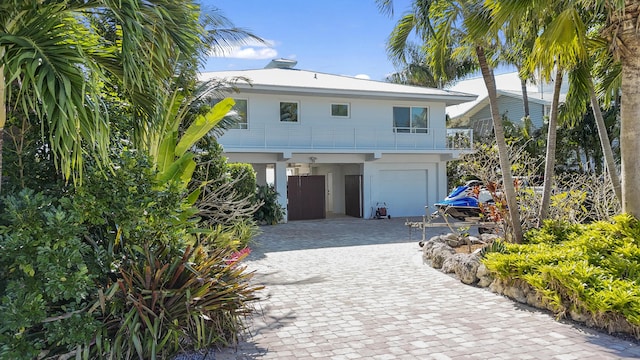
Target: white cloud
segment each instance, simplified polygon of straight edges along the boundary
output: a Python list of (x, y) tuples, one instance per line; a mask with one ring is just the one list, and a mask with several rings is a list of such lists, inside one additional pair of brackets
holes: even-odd
[(248, 39), (247, 41), (240, 43), (233, 44), (228, 48), (225, 49), (211, 52), (209, 56), (223, 58), (231, 58), (255, 60), (270, 59), (277, 57), (278, 53), (275, 48), (276, 42), (272, 40), (264, 40), (264, 44), (253, 39)]
[(225, 56), (229, 58), (248, 59), (256, 60), (257, 59), (271, 59), (277, 57), (277, 51), (272, 48), (261, 47), (263, 48), (243, 47), (245, 48), (234, 49), (229, 55)]
[(371, 79), (369, 75), (365, 74), (357, 74), (359, 75), (355, 75), (354, 77), (360, 79), (370, 80)]

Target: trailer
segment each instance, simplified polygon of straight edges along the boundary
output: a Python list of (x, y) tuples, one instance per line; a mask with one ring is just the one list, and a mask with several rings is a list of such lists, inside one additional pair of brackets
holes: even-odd
[[(422, 215), (422, 221), (412, 221), (406, 220), (405, 224), (409, 229), (409, 239), (412, 240), (413, 232), (418, 231), (422, 232), (421, 240), (418, 244), (422, 247), (427, 240), (426, 237), (426, 228), (447, 227), (451, 229), (464, 227), (479, 226), (479, 233), (496, 233), (500, 227), (499, 223), (491, 221), (484, 221), (484, 219), (480, 217), (468, 217), (463, 220), (454, 221), (454, 222), (449, 221), (446, 210), (440, 209), (429, 215)], [(434, 222), (432, 221), (437, 218), (442, 218), (445, 222)], [(429, 214), (428, 206), (425, 206), (426, 213)]]

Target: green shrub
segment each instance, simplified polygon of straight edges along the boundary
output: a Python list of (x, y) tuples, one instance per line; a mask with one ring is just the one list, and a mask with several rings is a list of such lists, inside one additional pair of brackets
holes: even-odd
[(506, 247), (505, 242), (502, 241), (498, 239), (495, 239), (490, 245), (484, 246), (481, 250), (479, 254), (480, 257), (483, 258), (489, 253), (495, 252), (500, 253), (505, 253), (506, 251)]
[[(243, 317), (250, 312), (255, 290), (248, 282), (250, 277), (236, 261), (247, 253), (239, 253), (229, 243), (216, 245), (208, 230), (197, 229), (193, 208), (185, 198), (184, 189), (170, 183), (157, 184), (147, 158), (135, 152), (125, 151), (114, 162), (113, 173), (107, 177), (91, 165), (86, 170), (84, 183), (76, 191), (58, 199), (24, 190), (19, 196), (7, 196), (0, 211), (0, 351), (0, 358), (29, 359), (62, 355), (89, 358), (167, 358), (184, 348), (223, 345), (234, 342), (242, 328)], [(222, 228), (218, 235), (236, 239), (239, 247), (246, 244), (254, 234), (255, 226), (250, 219), (234, 228)]]
[(97, 259), (95, 250), (83, 241), (85, 230), (81, 217), (68, 198), (57, 200), (29, 190), (24, 190), (17, 195), (4, 197), (4, 208), (0, 216), (0, 314), (0, 359), (32, 359), (41, 354), (55, 355), (69, 353), (79, 346), (86, 346), (91, 342), (94, 332), (102, 325), (86, 309), (96, 298), (96, 281), (100, 275), (94, 271)]
[(273, 185), (264, 185), (262, 186), (258, 186), (256, 194), (256, 200), (262, 204), (254, 214), (254, 219), (260, 224), (274, 225), (284, 220), (285, 213), (284, 210), (278, 201), (278, 193)]
[(228, 169), (231, 179), (241, 179), (235, 184), (234, 188), (236, 191), (239, 198), (247, 198), (253, 200), (256, 189), (256, 174), (253, 168), (250, 164), (242, 163), (232, 163), (227, 165)]
[(245, 219), (247, 220), (237, 222), (229, 226), (219, 225), (215, 226), (211, 232), (206, 235), (207, 239), (207, 242), (217, 248), (229, 248), (236, 251), (243, 249), (249, 246), (254, 237), (258, 235), (260, 231), (254, 220), (250, 219)]
[(117, 359), (130, 358), (171, 358), (184, 347), (199, 349), (215, 345), (220, 346), (236, 343), (238, 334), (243, 330), (243, 318), (251, 312), (250, 303), (256, 299), (253, 293), (259, 288), (249, 285), (250, 274), (244, 272), (244, 268), (228, 261), (233, 253), (231, 249), (221, 248), (211, 250), (201, 245), (175, 250), (163, 245), (146, 246), (134, 248), (120, 268), (121, 279), (117, 282), (114, 298), (109, 304), (108, 316), (105, 320), (107, 327), (100, 338), (99, 348), (110, 350), (103, 353)]
[(614, 217), (614, 222), (599, 222), (587, 225), (570, 225), (547, 221), (542, 229), (528, 233), (527, 238), (530, 244), (521, 245), (507, 244), (505, 253), (491, 252), (482, 260), (489, 270), (498, 277), (509, 281), (522, 280), (534, 287), (553, 307), (560, 316), (569, 310), (589, 314), (597, 325), (606, 327), (621, 317), (640, 329), (640, 247), (640, 223), (627, 214)]

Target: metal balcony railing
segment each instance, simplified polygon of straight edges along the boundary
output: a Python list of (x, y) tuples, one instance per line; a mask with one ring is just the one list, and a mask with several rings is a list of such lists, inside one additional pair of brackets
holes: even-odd
[(415, 128), (409, 129), (397, 128), (389, 129), (369, 128), (326, 127), (318, 126), (308, 127), (297, 125), (261, 127), (250, 125), (248, 129), (230, 129), (218, 140), (226, 149), (243, 148), (268, 149), (308, 149), (317, 150), (321, 149), (348, 150), (473, 150), (473, 129)]

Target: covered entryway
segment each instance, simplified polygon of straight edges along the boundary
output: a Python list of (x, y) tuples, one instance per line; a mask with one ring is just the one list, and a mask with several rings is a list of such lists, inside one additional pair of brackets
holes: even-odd
[(325, 177), (321, 175), (309, 175), (305, 176), (289, 176), (287, 180), (287, 190), (288, 204), (287, 208), (288, 216), (288, 220), (303, 220), (322, 219), (326, 217), (325, 196)]
[(362, 175), (345, 175), (345, 214), (349, 216), (361, 218), (363, 217), (363, 190), (362, 183), (363, 179)]

